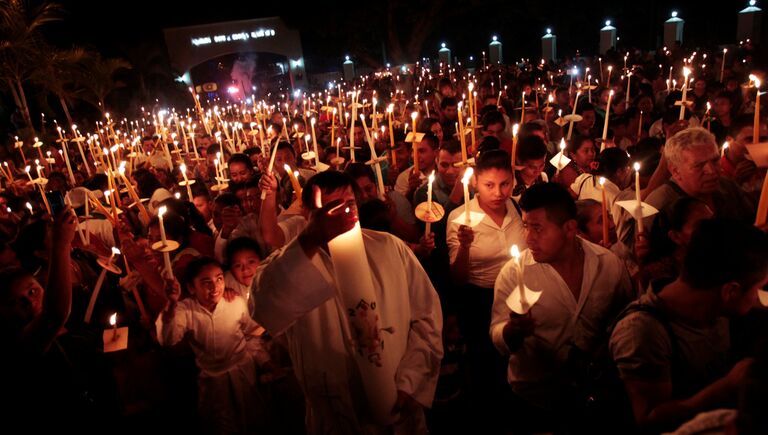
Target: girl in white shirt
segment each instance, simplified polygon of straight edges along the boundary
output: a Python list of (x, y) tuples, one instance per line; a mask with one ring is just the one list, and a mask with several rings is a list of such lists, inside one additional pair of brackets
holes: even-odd
[(511, 405), (507, 400), (509, 392), (505, 384), (505, 372), (506, 362), (494, 348), (488, 333), (493, 302), (493, 286), (499, 271), (509, 259), (511, 245), (516, 244), (523, 250), (525, 246), (524, 230), (521, 217), (516, 205), (510, 198), (512, 190), (511, 156), (504, 150), (490, 150), (480, 154), (475, 168), (476, 196), (470, 202), (470, 211), (484, 213), (482, 221), (474, 227), (453, 223), (454, 219), (462, 217), (465, 211), (464, 207), (457, 207), (448, 218), (447, 240), (450, 260), (450, 270), (457, 292), (459, 325), (467, 343), (468, 369), (472, 387), (469, 392), (470, 418), (485, 421), (492, 426), (501, 424), (500, 420)]

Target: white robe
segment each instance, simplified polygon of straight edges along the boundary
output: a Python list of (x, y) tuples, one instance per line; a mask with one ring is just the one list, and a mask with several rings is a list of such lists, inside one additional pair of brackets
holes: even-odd
[(262, 410), (257, 390), (257, 366), (269, 359), (261, 343), (261, 339), (252, 335), (259, 326), (251, 319), (244, 298), (237, 297), (229, 303), (223, 297), (212, 312), (200, 305), (195, 298), (188, 298), (179, 302), (172, 320), (165, 322), (161, 313), (156, 324), (160, 345), (171, 346), (181, 341), (184, 336), (189, 336), (190, 345), (196, 356), (196, 363), (200, 370), (198, 382), (198, 399), (200, 411), (207, 422), (216, 425), (216, 432), (231, 433), (254, 427)]
[[(349, 349), (350, 333), (346, 315), (340, 308), (330, 255), (321, 250), (311, 258), (307, 257), (298, 241), (296, 238), (262, 262), (253, 286), (254, 318), (274, 336), (285, 334), (295, 373), (304, 390), (307, 402), (307, 425), (309, 433), (379, 433), (393, 429), (374, 425), (368, 415), (362, 383)], [(442, 317), (439, 299), (426, 274), (413, 254), (402, 241), (386, 233), (363, 230), (363, 237), (374, 284), (380, 319), (385, 352), (399, 363), (393, 384), (425, 407), (432, 406), (443, 351), (441, 337)]]

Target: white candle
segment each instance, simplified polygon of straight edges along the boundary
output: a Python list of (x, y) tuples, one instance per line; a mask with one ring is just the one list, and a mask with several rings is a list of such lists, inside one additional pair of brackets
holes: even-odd
[(163, 217), (167, 210), (167, 206), (161, 206), (158, 211), (159, 227), (159, 229), (163, 246), (165, 246), (167, 243), (166, 235), (164, 226)]
[(193, 196), (189, 180), (186, 174), (186, 166), (183, 162), (180, 166), (180, 170), (184, 179), (184, 181), (189, 199), (190, 202), (193, 201)]
[(473, 174), (473, 168), (469, 167), (468, 166), (462, 179), (464, 196), (465, 221), (467, 225), (471, 222), (470, 207), (469, 182)]
[(691, 71), (688, 67), (683, 67), (684, 75), (685, 79), (682, 88), (681, 108), (680, 109), (679, 120), (684, 120), (686, 105), (688, 85), (688, 77)]
[(606, 106), (605, 118), (604, 122), (604, 126), (602, 134), (603, 147), (605, 146), (605, 142), (607, 138), (607, 134), (609, 122), (611, 102), (614, 91), (610, 89), (609, 96)]
[(633, 166), (635, 171), (635, 186), (637, 206), (637, 214), (636, 219), (637, 221), (638, 233), (642, 233), (643, 231), (642, 203), (641, 197), (640, 176), (639, 172), (640, 168), (640, 162), (635, 162)]
[(723, 51), (723, 56), (721, 68), (720, 78), (720, 82), (722, 83), (724, 79), (724, 71), (726, 62), (726, 58), (727, 48), (724, 48)]
[(523, 283), (524, 276), (523, 265), (521, 259), (521, 254), (519, 249), (516, 244), (511, 247), (511, 254), (514, 260), (516, 277), (517, 288), (519, 292), (520, 304), (523, 311), (527, 311), (528, 305), (527, 298), (526, 300), (524, 281)]
[(570, 140), (572, 135), (574, 121), (573, 120), (573, 116), (576, 114), (577, 106), (580, 94), (580, 91), (577, 91), (575, 98), (573, 107), (572, 112), (572, 117), (569, 123), (569, 127), (567, 136), (567, 140)]
[(426, 228), (425, 233), (426, 235), (430, 234), (431, 230), (431, 226), (432, 206), (432, 197), (433, 183), (435, 179), (435, 173), (434, 169), (430, 175), (429, 174), (428, 180), (427, 203), (427, 213), (426, 217), (429, 219), (426, 223)]

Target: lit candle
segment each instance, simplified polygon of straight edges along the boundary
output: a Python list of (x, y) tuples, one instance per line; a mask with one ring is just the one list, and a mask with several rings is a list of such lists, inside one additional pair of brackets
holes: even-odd
[(625, 104), (625, 108), (629, 108), (630, 102), (630, 85), (632, 72), (628, 72), (627, 75), (627, 87)]
[(759, 143), (759, 138), (760, 110), (760, 90), (759, 90), (761, 83), (760, 79), (753, 75), (748, 76), (753, 81), (756, 90), (755, 105), (754, 110), (753, 133), (753, 144)]
[(580, 91), (577, 91), (575, 98), (571, 116), (572, 116), (570, 121), (569, 123), (569, 127), (566, 139), (570, 140), (572, 135), (574, 120), (573, 120), (576, 113), (578, 101), (580, 96)]
[(429, 235), (431, 233), (431, 229), (432, 203), (432, 199), (433, 183), (435, 179), (435, 173), (434, 169), (430, 175), (429, 174), (428, 180), (427, 203), (427, 213), (426, 217), (429, 219), (426, 223), (425, 235)]
[(599, 177), (599, 183), (601, 187), (602, 199), (601, 205), (602, 219), (603, 246), (607, 248), (610, 246), (609, 237), (609, 231), (608, 216), (606, 195), (605, 188), (605, 183), (606, 179), (603, 177)]
[(115, 313), (109, 317), (109, 322), (112, 327), (113, 334), (112, 335), (112, 340), (115, 341), (117, 340), (117, 328), (116, 323), (117, 313)]
[(605, 148), (605, 143), (607, 139), (607, 135), (610, 115), (611, 102), (614, 91), (610, 89), (608, 100), (606, 106), (604, 125), (602, 135), (602, 140), (603, 144), (602, 144), (601, 148)]
[(297, 199), (301, 197), (301, 188), (300, 184), (298, 180), (298, 171), (294, 172), (288, 164), (284, 164), (284, 168), (286, 172), (289, 177), (290, 181)]
[(180, 166), (180, 170), (184, 179), (184, 184), (185, 184), (189, 199), (191, 202), (193, 199), (193, 197), (190, 183), (188, 178), (186, 174), (186, 166), (183, 162)]
[(469, 185), (470, 180), (473, 174), (473, 168), (468, 166), (462, 179), (463, 187), (464, 199), (465, 221), (467, 225), (471, 222), (470, 208)]
[(524, 312), (527, 311), (529, 305), (525, 294), (524, 278), (524, 274), (523, 265), (521, 259), (521, 253), (518, 246), (516, 244), (511, 247), (511, 256), (513, 257), (515, 266), (516, 282), (520, 300), (520, 304)]
[(607, 86), (610, 87), (612, 70), (613, 67), (610, 64), (607, 68), (608, 71), (606, 83)]
[(313, 116), (310, 121), (311, 127), (312, 138), (313, 144), (313, 148), (315, 156), (315, 166), (318, 166), (319, 161), (318, 146), (316, 137), (315, 128), (316, 119)]
[(519, 124), (515, 124), (512, 126), (513, 140), (511, 154), (511, 161), (512, 177), (513, 181), (512, 182), (514, 188), (515, 182), (516, 156), (518, 140)]
[(635, 186), (637, 206), (637, 215), (636, 217), (638, 230), (638, 234), (643, 233), (643, 227), (642, 204), (641, 193), (640, 176), (639, 172), (640, 168), (640, 162), (635, 162), (633, 166), (635, 171)]
[(688, 77), (691, 71), (688, 67), (683, 67), (684, 75), (684, 81), (682, 89), (681, 107), (680, 109), (679, 120), (684, 120), (685, 111), (686, 107), (688, 84)]
[(159, 229), (163, 246), (167, 245), (167, 241), (166, 234), (164, 226), (164, 215), (167, 211), (167, 207), (165, 206), (161, 206), (158, 211), (159, 227)]
[(467, 160), (467, 152), (465, 139), (463, 130), (462, 107), (463, 103), (459, 101), (458, 106), (458, 131), (460, 140), (462, 157), (462, 162), (466, 164)]
[(724, 48), (723, 51), (723, 56), (721, 68), (720, 78), (720, 82), (723, 83), (724, 79), (724, 71), (726, 62), (726, 58), (727, 48)]
[(727, 141), (725, 142), (724, 142), (723, 146), (722, 146), (720, 155), (721, 159), (725, 156), (725, 153), (728, 147), (729, 147), (729, 143)]

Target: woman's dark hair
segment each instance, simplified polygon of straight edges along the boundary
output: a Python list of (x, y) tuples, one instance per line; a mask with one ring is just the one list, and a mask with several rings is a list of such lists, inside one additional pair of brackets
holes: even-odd
[(225, 257), (228, 268), (230, 265), (231, 267), (232, 259), (236, 253), (246, 250), (255, 252), (260, 259), (263, 258), (263, 253), (261, 248), (255, 240), (249, 237), (238, 237), (228, 242), (225, 252)]
[(543, 140), (538, 135), (528, 135), (520, 138), (518, 142), (516, 160), (521, 163), (534, 160), (545, 158), (547, 154), (547, 147)]
[(214, 258), (202, 256), (203, 257), (198, 257), (190, 261), (185, 268), (181, 283), (188, 294), (192, 294), (191, 285), (196, 277), (201, 273), (204, 268), (210, 265), (214, 265), (222, 268), (221, 264), (216, 260)]
[(10, 296), (11, 289), (15, 283), (24, 278), (33, 276), (33, 274), (23, 267), (13, 266), (0, 270), (0, 304), (5, 304)]
[(253, 172), (253, 165), (250, 159), (246, 154), (238, 153), (231, 156), (227, 162), (228, 166), (234, 163), (241, 163), (245, 165), (249, 169)]
[(475, 174), (480, 174), (490, 169), (496, 169), (511, 172), (511, 157), (506, 151), (498, 149), (480, 153), (476, 161)]
[(628, 166), (629, 164), (629, 157), (626, 152), (619, 148), (607, 148), (601, 152), (597, 158), (598, 166), (596, 173), (596, 175), (601, 175), (607, 178), (612, 178), (620, 170)]
[(136, 180), (138, 192), (141, 198), (151, 198), (154, 192), (158, 189), (163, 188), (162, 185), (154, 174), (144, 167), (136, 170), (132, 173), (132, 177)]

